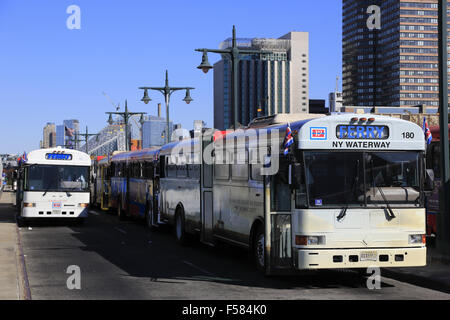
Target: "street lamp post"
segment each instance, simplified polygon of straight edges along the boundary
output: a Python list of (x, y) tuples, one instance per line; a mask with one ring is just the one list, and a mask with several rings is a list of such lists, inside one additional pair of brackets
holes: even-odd
[(89, 137), (94, 136), (98, 136), (98, 134), (89, 134), (87, 125), (86, 128), (86, 132), (84, 133), (78, 134), (84, 138), (85, 139), (78, 139), (78, 137), (76, 137), (76, 141), (79, 142), (85, 141), (85, 152), (88, 153), (88, 143)]
[(125, 102), (125, 111), (123, 112), (106, 112), (104, 113), (109, 114), (109, 117), (108, 122), (111, 126), (114, 122), (112, 118), (112, 115), (120, 115), (124, 119), (125, 129), (125, 145), (126, 151), (130, 151), (130, 145), (128, 129), (128, 123), (131, 116), (136, 115), (141, 115), (142, 120), (143, 115), (147, 113), (145, 112), (129, 112), (128, 110), (127, 103), (127, 99)]
[(437, 245), (439, 250), (445, 253), (450, 253), (450, 183), (449, 145), (448, 122), (448, 52), (447, 48), (448, 44), (447, 27), (447, 0), (439, 0), (439, 7), (438, 11), (439, 19), (439, 90), (440, 122), (441, 164), (441, 180), (442, 186), (440, 192), (440, 213), (437, 222)]
[(190, 90), (196, 89), (192, 87), (169, 87), (168, 71), (166, 70), (165, 87), (139, 87), (140, 90), (144, 90), (144, 97), (140, 100), (147, 104), (151, 101), (148, 94), (148, 90), (152, 90), (161, 92), (164, 95), (166, 108), (166, 123), (167, 123), (166, 127), (167, 132), (166, 137), (166, 143), (169, 143), (170, 122), (169, 115), (169, 108), (170, 98), (172, 94), (176, 91), (182, 90), (186, 90), (186, 95), (183, 100), (186, 104), (190, 104), (193, 100), (190, 95)]
[(226, 55), (230, 58), (232, 65), (231, 71), (232, 93), (232, 104), (231, 102), (232, 110), (233, 126), (235, 130), (239, 127), (238, 118), (238, 103), (239, 99), (238, 92), (238, 74), (239, 62), (242, 56), (258, 54), (267, 53), (271, 53), (265, 51), (257, 50), (239, 49), (237, 45), (236, 33), (236, 29), (233, 24), (232, 39), (232, 47), (227, 49), (222, 50), (214, 49), (196, 49), (194, 51), (203, 52), (202, 62), (197, 68), (201, 70), (206, 73), (213, 68), (210, 64), (208, 60), (207, 52), (216, 53)]

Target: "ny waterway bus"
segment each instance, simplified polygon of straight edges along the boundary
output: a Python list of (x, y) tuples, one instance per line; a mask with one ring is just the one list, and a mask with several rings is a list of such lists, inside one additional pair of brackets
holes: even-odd
[(18, 211), (17, 217), (20, 224), (22, 224), (29, 219), (64, 218), (67, 219), (76, 219), (81, 223), (88, 215), (88, 208), (90, 201), (90, 186), (89, 181), (91, 160), (90, 156), (82, 152), (58, 147), (58, 148), (36, 150), (24, 155), (21, 159), (18, 171), (18, 189), (16, 195), (16, 204)]
[(426, 262), (424, 189), (430, 178), (425, 171), (425, 143), (423, 129), (411, 122), (377, 115), (336, 114), (315, 118), (292, 115), (278, 115), (255, 120), (248, 128), (234, 132), (217, 133), (166, 145), (160, 149), (160, 221), (174, 225), (176, 240), (183, 243), (189, 234), (199, 235), (202, 242), (213, 245), (221, 240), (252, 251), (257, 268), (269, 274), (292, 270), (344, 268), (366, 268), (370, 266), (393, 267), (424, 266)]

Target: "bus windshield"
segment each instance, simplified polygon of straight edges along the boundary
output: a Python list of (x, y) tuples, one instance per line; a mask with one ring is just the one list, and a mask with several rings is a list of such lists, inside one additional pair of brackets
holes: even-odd
[(26, 175), (24, 189), (26, 191), (63, 192), (69, 191), (76, 192), (89, 192), (89, 167), (79, 166), (67, 166), (45, 165), (31, 165), (26, 170)]
[(420, 152), (305, 152), (305, 168), (307, 187), (307, 191), (309, 195), (309, 206), (314, 207), (339, 207), (386, 206), (387, 202), (391, 205), (409, 205), (420, 206)]

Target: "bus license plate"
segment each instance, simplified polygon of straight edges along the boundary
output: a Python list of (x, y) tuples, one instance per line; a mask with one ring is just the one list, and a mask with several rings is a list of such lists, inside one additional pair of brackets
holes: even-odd
[(61, 210), (52, 210), (52, 214), (55, 215), (60, 215), (61, 214)]
[(377, 261), (377, 252), (375, 251), (364, 251), (366, 252), (361, 252), (360, 261)]

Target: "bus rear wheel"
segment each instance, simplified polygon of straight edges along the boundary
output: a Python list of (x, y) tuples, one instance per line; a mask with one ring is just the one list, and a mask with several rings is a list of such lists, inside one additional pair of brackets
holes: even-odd
[(259, 272), (265, 272), (265, 237), (264, 230), (262, 226), (259, 226), (256, 231), (254, 236), (253, 243), (253, 255), (255, 264)]
[(175, 231), (176, 241), (180, 244), (185, 245), (187, 242), (187, 236), (185, 231), (184, 214), (184, 213), (182, 209), (178, 209), (176, 213), (175, 220)]

